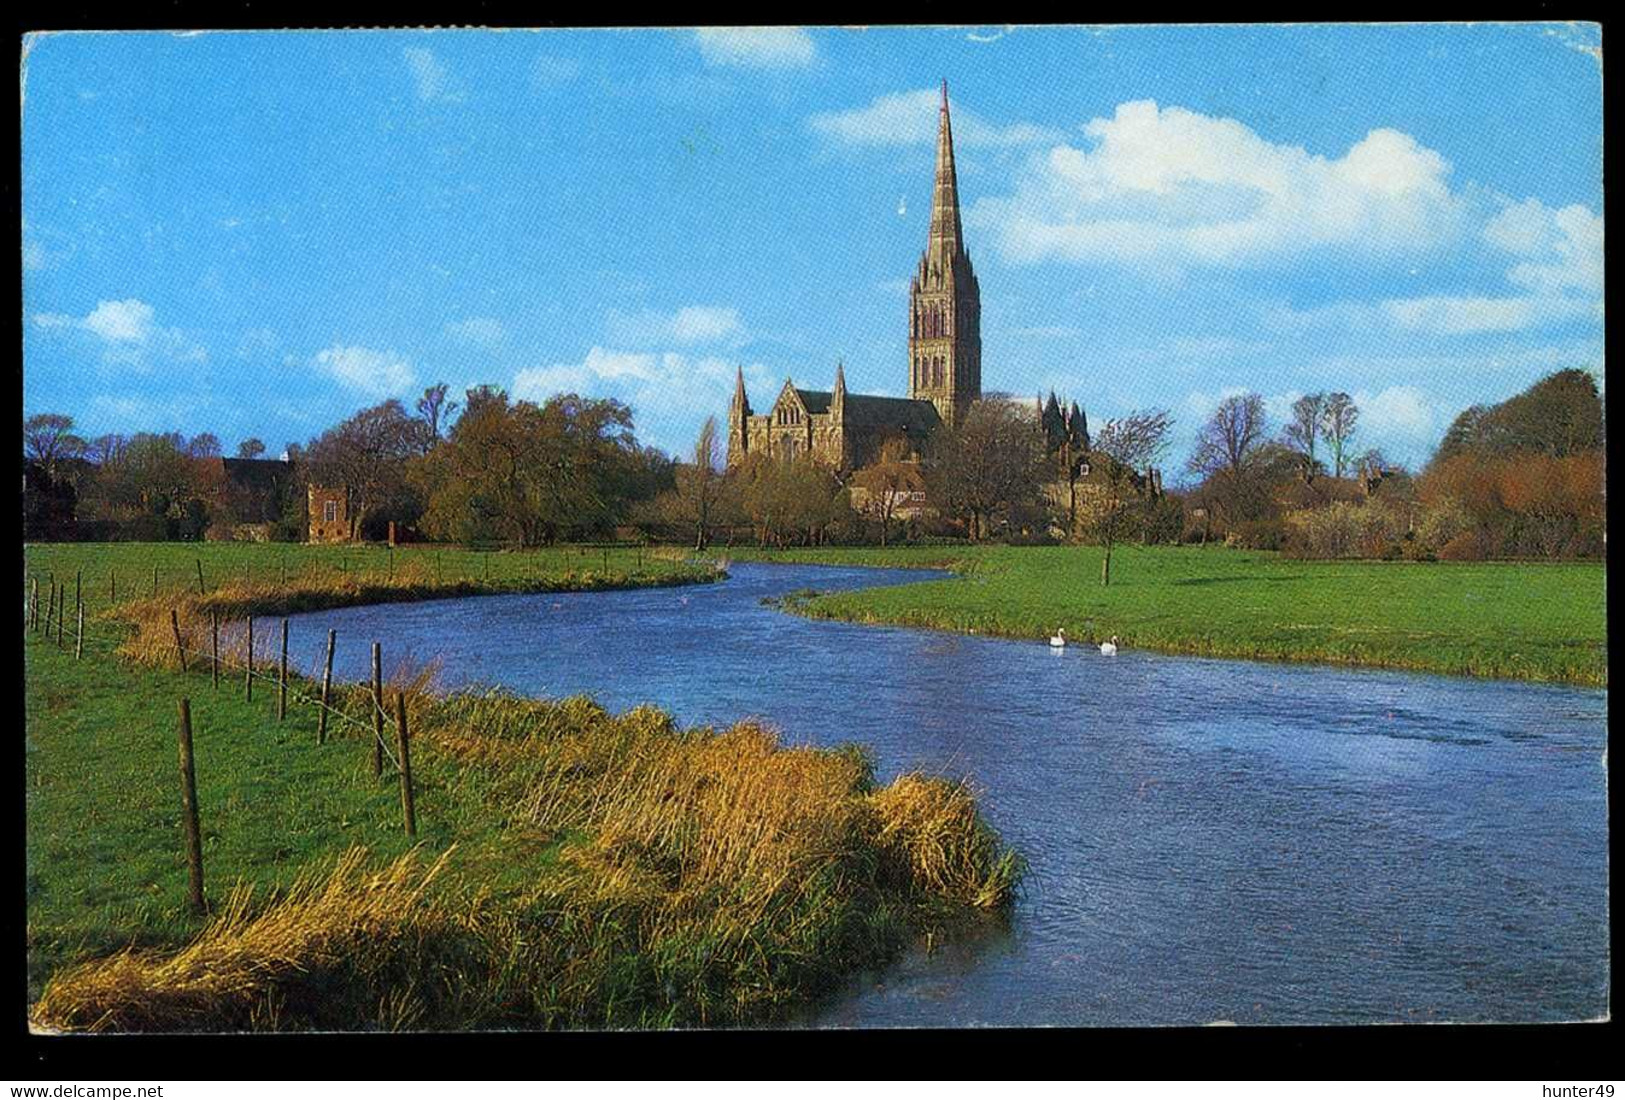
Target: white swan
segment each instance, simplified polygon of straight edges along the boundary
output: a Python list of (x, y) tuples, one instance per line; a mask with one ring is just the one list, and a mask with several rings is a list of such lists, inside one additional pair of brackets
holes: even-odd
[(1113, 656), (1117, 655), (1118, 649), (1118, 637), (1114, 634), (1109, 641), (1100, 645), (1100, 652), (1106, 656)]
[(1064, 648), (1066, 645), (1065, 633), (1063, 628), (1058, 628), (1056, 634), (1049, 639), (1049, 645), (1054, 648)]

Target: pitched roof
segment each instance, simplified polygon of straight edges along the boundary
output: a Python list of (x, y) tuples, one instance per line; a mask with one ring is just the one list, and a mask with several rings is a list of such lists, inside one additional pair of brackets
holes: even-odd
[(926, 400), (863, 395), (847, 395), (845, 407), (845, 419), (854, 426), (871, 427), (898, 427), (911, 433), (926, 434), (941, 422), (934, 403)]
[(828, 391), (812, 391), (794, 387), (796, 393), (809, 414), (826, 414), (829, 410), (832, 398), (832, 393)]

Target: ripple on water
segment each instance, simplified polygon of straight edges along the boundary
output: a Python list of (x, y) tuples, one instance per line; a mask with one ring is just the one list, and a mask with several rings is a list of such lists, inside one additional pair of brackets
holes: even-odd
[(292, 635), (318, 649), (330, 625), (338, 630), (337, 674), (364, 679), (374, 636), (394, 655), (442, 656), (449, 685), (477, 678), (533, 693), (591, 693), (613, 709), (652, 701), (691, 723), (723, 723), (762, 715), (796, 743), (869, 742), (885, 778), (914, 767), (970, 778), (999, 831), (1032, 866), (1010, 928), (968, 935), (864, 979), (803, 1023), (843, 1026), (1260, 1023), (1589, 1019), (1607, 1011), (1606, 772), (1595, 765), (1606, 744), (1606, 691), (1381, 672), (1125, 653), (1111, 660), (1082, 645), (1055, 653), (1045, 644), (808, 620), (761, 606), (758, 600), (800, 588), (835, 590), (922, 580), (919, 572), (735, 564), (730, 581), (698, 588), (482, 599), (348, 609), (294, 618)]

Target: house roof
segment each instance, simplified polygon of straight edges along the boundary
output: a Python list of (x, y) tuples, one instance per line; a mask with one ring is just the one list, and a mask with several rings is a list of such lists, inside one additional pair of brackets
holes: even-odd
[(244, 488), (267, 490), (275, 489), (279, 481), (291, 473), (291, 463), (280, 460), (228, 458), (220, 458), (226, 476), (233, 483)]

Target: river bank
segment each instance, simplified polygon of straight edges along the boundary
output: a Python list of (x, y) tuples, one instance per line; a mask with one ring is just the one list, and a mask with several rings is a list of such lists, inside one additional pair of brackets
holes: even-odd
[(1114, 551), (1112, 585), (1099, 585), (1100, 551), (1094, 547), (943, 546), (939, 547), (827, 548), (774, 551), (728, 548), (732, 559), (789, 563), (949, 569), (953, 579), (791, 600), (787, 608), (809, 617), (1028, 639), (1044, 639), (1061, 627), (1077, 643), (1096, 643), (1117, 635), (1125, 646), (1172, 654), (1304, 662), (1594, 686), (1607, 685), (1606, 574), (1602, 563), (1482, 563), (1310, 562), (1220, 548), (1124, 546)]
[[(670, 1027), (770, 1022), (829, 993), (854, 971), (884, 963), (920, 936), (1009, 910), (1022, 865), (989, 828), (963, 785), (915, 773), (879, 785), (864, 750), (788, 748), (756, 721), (687, 728), (653, 706), (613, 714), (588, 699), (537, 700), (483, 689), (435, 692), (403, 670), (390, 688), (404, 692), (411, 729), (419, 835), (403, 836), (393, 766), (371, 773), (370, 697), (355, 685), (336, 688), (326, 742), (318, 741), (314, 709), (296, 702), (279, 722), (273, 689), (247, 701), (234, 675), (217, 690), (203, 664), (177, 672), (169, 608), (179, 608), (187, 649), (214, 614), (241, 615), (437, 598), (472, 579), (428, 578), (397, 562), (393, 577), (362, 579), (343, 571), (224, 582), (202, 594), (173, 589), (103, 608), (80, 661), (44, 633), (29, 631), (25, 648), (30, 1014), (37, 1027), (128, 1031)], [(211, 919), (188, 914), (175, 776), (176, 699), (191, 697)], [(547, 595), (602, 599), (588, 580), (567, 589), (568, 574), (545, 578)], [(534, 576), (467, 604), (537, 598)], [(604, 580), (618, 594), (651, 587)], [(309, 680), (294, 676), (294, 697), (311, 694)]]

